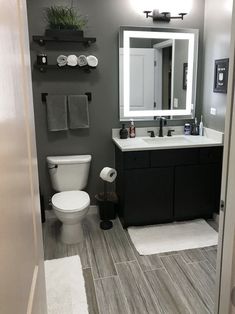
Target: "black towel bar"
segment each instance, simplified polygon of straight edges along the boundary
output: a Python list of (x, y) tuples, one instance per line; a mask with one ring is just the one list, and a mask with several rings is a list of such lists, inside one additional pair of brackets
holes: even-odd
[[(47, 93), (41, 93), (41, 100), (42, 102), (46, 102), (46, 96), (49, 94)], [(88, 98), (89, 103), (92, 99), (92, 93), (90, 92), (85, 92), (87, 93), (84, 93)]]

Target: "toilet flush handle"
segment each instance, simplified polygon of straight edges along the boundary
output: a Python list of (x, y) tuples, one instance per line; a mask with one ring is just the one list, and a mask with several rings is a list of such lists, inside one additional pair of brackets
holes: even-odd
[(53, 166), (50, 167), (49, 165), (48, 169), (50, 170), (58, 168), (58, 165), (55, 165)]

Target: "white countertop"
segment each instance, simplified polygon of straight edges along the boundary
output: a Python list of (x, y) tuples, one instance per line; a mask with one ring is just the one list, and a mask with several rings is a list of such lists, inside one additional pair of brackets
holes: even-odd
[(204, 132), (204, 136), (181, 135), (181, 134), (177, 135), (173, 135), (170, 137), (165, 136), (161, 138), (157, 137), (152, 138), (148, 136), (138, 136), (134, 138), (121, 139), (116, 136), (118, 133), (113, 131), (113, 140), (115, 144), (119, 147), (121, 151), (125, 152), (132, 151), (155, 150), (166, 149), (189, 148), (202, 147), (223, 146), (223, 133), (211, 129), (205, 128)]

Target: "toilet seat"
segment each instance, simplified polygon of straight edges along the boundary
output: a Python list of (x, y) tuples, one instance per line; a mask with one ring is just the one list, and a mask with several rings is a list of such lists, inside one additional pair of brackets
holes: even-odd
[(87, 193), (83, 191), (63, 191), (65, 192), (60, 192), (53, 195), (52, 200), (52, 204), (54, 208), (55, 209), (61, 212), (71, 212), (69, 213), (81, 211), (88, 207), (90, 204), (90, 199), (88, 193)]

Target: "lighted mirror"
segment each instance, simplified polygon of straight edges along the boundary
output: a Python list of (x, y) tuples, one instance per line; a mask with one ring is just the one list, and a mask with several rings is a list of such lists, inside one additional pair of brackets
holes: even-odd
[(198, 54), (198, 30), (180, 29), (176, 29), (125, 27), (121, 27), (120, 31), (119, 50), (119, 99), (120, 121), (127, 120), (132, 118), (136, 120), (150, 120), (157, 116), (168, 116), (172, 118), (190, 118), (194, 117), (196, 97), (197, 64)]

